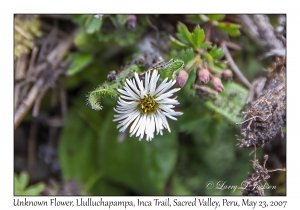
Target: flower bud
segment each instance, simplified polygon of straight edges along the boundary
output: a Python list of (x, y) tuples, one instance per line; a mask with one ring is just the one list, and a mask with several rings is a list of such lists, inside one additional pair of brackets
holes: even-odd
[(135, 29), (137, 24), (137, 20), (135, 19), (137, 19), (136, 15), (128, 15), (126, 16), (127, 20), (127, 26), (129, 30), (133, 30)]
[(178, 85), (182, 87), (184, 86), (187, 80), (189, 75), (186, 70), (181, 70), (178, 75), (177, 80)]
[(232, 71), (228, 69), (226, 69), (222, 72), (221, 76), (222, 74), (222, 78), (227, 79), (232, 79), (233, 75)]
[(221, 92), (225, 89), (224, 88), (222, 82), (219, 78), (215, 77), (212, 77), (211, 79), (211, 83), (214, 87), (216, 91)]
[(199, 81), (200, 81), (205, 84), (206, 84), (208, 83), (210, 78), (210, 74), (208, 70), (209, 69), (203, 68), (198, 72), (198, 77)]

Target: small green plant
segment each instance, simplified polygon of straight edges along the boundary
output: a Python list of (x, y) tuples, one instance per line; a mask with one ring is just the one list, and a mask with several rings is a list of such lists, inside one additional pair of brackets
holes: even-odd
[(26, 196), (30, 195), (35, 196), (40, 195), (40, 194), (44, 189), (44, 184), (40, 182), (34, 185), (28, 186), (29, 182), (29, 175), (26, 171), (22, 171), (18, 176), (15, 172), (14, 179), (14, 194), (17, 195), (26, 195)]
[[(189, 94), (194, 95), (199, 95), (206, 99), (204, 102), (209, 108), (219, 113), (234, 123), (242, 120), (240, 113), (245, 103), (247, 95), (247, 90), (238, 84), (231, 81), (223, 81), (226, 80), (232, 80), (232, 73), (228, 68), (227, 64), (222, 59), (224, 56), (224, 50), (216, 45), (212, 46), (205, 34), (198, 24), (191, 33), (183, 22), (177, 25), (177, 39), (172, 36), (170, 36), (171, 43), (175, 48), (180, 49), (179, 57), (184, 60), (187, 64), (184, 70), (189, 75), (185, 77), (186, 82), (182, 82), (184, 91)], [(208, 21), (224, 30), (227, 34), (229, 30), (231, 35), (239, 35), (238, 25), (226, 24), (225, 27), (223, 22), (218, 22), (225, 17), (221, 15), (214, 16), (212, 15), (205, 16), (201, 15), (197, 17), (203, 22), (203, 20)], [(210, 80), (211, 86), (207, 85)]]

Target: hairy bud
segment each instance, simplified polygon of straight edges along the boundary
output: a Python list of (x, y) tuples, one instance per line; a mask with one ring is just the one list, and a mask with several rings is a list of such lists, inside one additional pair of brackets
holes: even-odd
[(216, 91), (221, 92), (225, 89), (224, 88), (222, 82), (219, 78), (215, 77), (212, 77), (211, 79), (211, 83), (214, 87)]
[(222, 74), (222, 78), (227, 79), (232, 79), (233, 75), (232, 71), (228, 69), (226, 69), (222, 72), (221, 76)]
[(178, 85), (182, 87), (184, 86), (187, 80), (189, 75), (188, 74), (186, 70), (181, 70), (178, 75), (177, 80)]
[(200, 81), (205, 84), (206, 84), (208, 83), (210, 78), (210, 74), (208, 70), (209, 69), (203, 68), (198, 72), (198, 77), (199, 81)]

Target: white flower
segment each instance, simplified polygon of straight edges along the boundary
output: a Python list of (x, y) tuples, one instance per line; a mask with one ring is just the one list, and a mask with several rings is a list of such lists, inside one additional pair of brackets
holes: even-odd
[(146, 72), (144, 84), (140, 79), (137, 73), (135, 73), (135, 79), (127, 79), (123, 90), (118, 88), (118, 92), (122, 94), (118, 99), (118, 104), (115, 110), (118, 114), (114, 116), (116, 118), (112, 121), (119, 121), (117, 128), (120, 128), (120, 132), (124, 132), (129, 125), (131, 136), (135, 135), (141, 140), (146, 133), (146, 140), (151, 141), (154, 136), (154, 132), (162, 134), (162, 131), (165, 127), (170, 132), (170, 128), (166, 118), (167, 117), (173, 120), (178, 120), (173, 116), (179, 116), (183, 114), (180, 112), (176, 112), (171, 108), (180, 103), (174, 98), (170, 98), (174, 93), (180, 90), (180, 88), (169, 90), (175, 83), (177, 81), (168, 81), (167, 77), (157, 88), (157, 83), (159, 76), (157, 70), (154, 70), (150, 78), (150, 71)]

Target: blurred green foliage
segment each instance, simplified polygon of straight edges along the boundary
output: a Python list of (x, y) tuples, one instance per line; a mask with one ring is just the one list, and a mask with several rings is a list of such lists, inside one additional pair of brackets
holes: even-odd
[[(75, 43), (78, 48), (85, 51), (92, 52), (103, 52), (112, 50), (113, 48), (122, 47), (133, 45), (138, 38), (140, 38), (143, 32), (146, 25), (146, 15), (139, 15), (139, 25), (133, 30), (131, 30), (126, 27), (126, 15), (105, 15), (101, 18), (96, 18), (95, 15), (73, 15), (73, 22), (81, 26), (75, 38)], [(110, 43), (108, 44), (102, 44), (104, 43)]]
[(200, 14), (202, 15), (197, 14), (193, 14), (188, 16), (189, 21), (195, 24), (200, 24), (209, 23), (215, 26), (226, 33), (231, 36), (239, 36), (240, 34), (240, 25), (224, 21), (225, 15), (221, 14), (206, 14), (208, 15)]
[(75, 52), (77, 53), (69, 53), (67, 56), (72, 58), (72, 61), (68, 69), (67, 74), (69, 76), (73, 76), (71, 75), (75, 74), (86, 67), (92, 60), (92, 58), (93, 58), (91, 53), (79, 52)]
[[(120, 134), (116, 127), (118, 123), (112, 122), (116, 102), (109, 97), (101, 101), (104, 109), (97, 112), (86, 105), (86, 94), (106, 81), (109, 71), (118, 69), (129, 60), (123, 59), (139, 53), (137, 45), (141, 39), (149, 33), (149, 23), (150, 15), (137, 15), (137, 24), (134, 30), (127, 28), (128, 21), (125, 15), (105, 15), (101, 18), (97, 18), (92, 15), (73, 15), (73, 22), (77, 24), (79, 29), (74, 41), (78, 51), (70, 53), (73, 59), (65, 85), (70, 90), (77, 90), (76, 95), (70, 96), (71, 106), (61, 134), (59, 148), (59, 159), (64, 181), (75, 179), (79, 180), (89, 194), (94, 195), (241, 195), (240, 190), (207, 189), (205, 184), (209, 181), (216, 183), (222, 181), (229, 185), (240, 186), (243, 180), (247, 179), (247, 172), (253, 171), (248, 149), (239, 150), (236, 146), (239, 129), (233, 122), (238, 122), (242, 120), (240, 114), (248, 91), (235, 81), (224, 82), (225, 91), (219, 94), (217, 98), (206, 100), (201, 99), (194, 91), (193, 86), (197, 79), (196, 66), (189, 71), (189, 79), (178, 95), (178, 100), (181, 104), (175, 108), (185, 113), (178, 120), (169, 122), (172, 133), (165, 130), (163, 136), (157, 136), (150, 142), (140, 141), (135, 137), (130, 138), (127, 132)], [(212, 22), (223, 31), (234, 36), (240, 35), (239, 26), (222, 22), (225, 15), (188, 15), (188, 21), (195, 23), (194, 30), (190, 32), (183, 18), (179, 18), (177, 26), (177, 33), (169, 34), (170, 42), (166, 42), (164, 47), (168, 49), (173, 46), (164, 56), (165, 60), (173, 58), (187, 65), (195, 60), (200, 63), (206, 61), (218, 74), (228, 66), (221, 61), (224, 55), (222, 49), (205, 40), (205, 30), (200, 26), (208, 21)], [(237, 64), (243, 66), (242, 71), (248, 76), (257, 74), (260, 70), (257, 64), (254, 68), (246, 67), (248, 63), (258, 63), (253, 53), (246, 58), (241, 58), (243, 53), (248, 53), (242, 51), (235, 54)], [(238, 41), (247, 39), (245, 49), (254, 48), (247, 37), (242, 36), (233, 38)], [(125, 66), (136, 71), (140, 71), (139, 65)], [(261, 157), (261, 151), (257, 151), (257, 158)]]
[(40, 195), (40, 194), (44, 189), (44, 184), (40, 182), (30, 186), (28, 186), (29, 184), (29, 175), (26, 171), (22, 171), (19, 175), (15, 174), (14, 177), (14, 195), (30, 195), (35, 196)]

